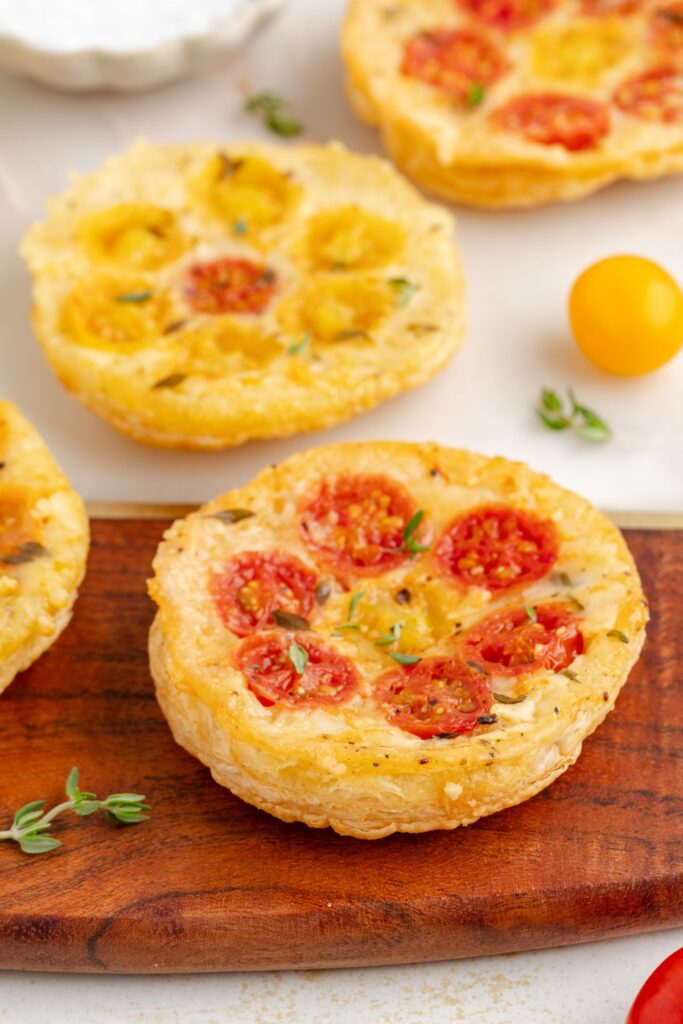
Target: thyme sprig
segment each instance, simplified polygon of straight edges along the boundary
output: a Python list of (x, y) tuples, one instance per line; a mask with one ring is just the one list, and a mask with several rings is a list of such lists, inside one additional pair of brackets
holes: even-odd
[(424, 509), (419, 509), (408, 522), (404, 528), (402, 540), (402, 550), (409, 552), (411, 560), (418, 554), (429, 550), (429, 547), (419, 543), (416, 537), (416, 534), (421, 524), (424, 517)]
[(569, 405), (567, 410), (564, 400), (552, 389), (543, 388), (536, 409), (537, 416), (549, 430), (560, 431), (570, 428), (582, 439), (592, 442), (604, 442), (612, 437), (610, 426), (593, 410), (578, 401), (571, 388), (568, 389)]
[(79, 771), (75, 766), (67, 778), (65, 788), (66, 800), (45, 812), (45, 800), (39, 800), (28, 803), (18, 810), (9, 829), (0, 832), (0, 841), (7, 840), (17, 842), (23, 852), (29, 854), (39, 854), (48, 852), (62, 846), (61, 841), (45, 833), (51, 830), (54, 818), (67, 811), (73, 811), (77, 816), (87, 817), (102, 809), (111, 821), (126, 825), (139, 823), (148, 820), (150, 807), (146, 804), (144, 795), (133, 793), (114, 793), (101, 800), (94, 793), (79, 790)]
[(303, 130), (303, 125), (297, 120), (287, 114), (288, 102), (281, 97), (272, 93), (261, 93), (251, 97), (246, 101), (245, 108), (247, 112), (254, 113), (261, 115), (264, 124), (272, 133), (285, 137), (291, 137), (299, 135)]
[(288, 657), (294, 668), (297, 675), (302, 676), (304, 673), (309, 660), (309, 655), (307, 650), (302, 646), (296, 642), (292, 642), (289, 646), (288, 651)]
[(352, 621), (360, 601), (365, 595), (366, 591), (357, 591), (352, 597), (349, 603), (346, 621), (337, 627), (336, 634), (341, 630), (360, 630), (360, 625)]

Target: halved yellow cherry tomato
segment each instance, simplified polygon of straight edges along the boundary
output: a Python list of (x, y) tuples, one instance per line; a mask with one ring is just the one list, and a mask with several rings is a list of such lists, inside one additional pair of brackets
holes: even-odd
[(604, 259), (587, 268), (574, 283), (569, 297), (569, 317), (575, 341), (584, 354), (598, 367), (612, 374), (623, 376), (636, 376), (654, 371), (670, 360), (683, 345), (683, 293), (674, 279), (660, 265), (641, 257), (622, 255)]

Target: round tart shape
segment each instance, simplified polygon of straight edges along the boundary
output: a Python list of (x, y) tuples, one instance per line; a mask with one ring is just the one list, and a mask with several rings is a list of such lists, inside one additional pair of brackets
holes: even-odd
[(521, 464), (430, 444), (365, 443), (320, 447), (263, 471), (250, 485), (222, 496), (171, 527), (157, 553), (149, 592), (159, 607), (150, 635), (150, 657), (159, 701), (177, 741), (209, 767), (216, 781), (276, 817), (363, 838), (456, 827), (523, 801), (549, 784), (578, 757), (583, 741), (610, 712), (643, 644), (647, 610), (635, 565), (619, 531), (590, 504)]
[(351, 0), (341, 39), (351, 101), (360, 118), (378, 127), (388, 150), (399, 166), (423, 186), (452, 201), (486, 207), (529, 206), (553, 200), (578, 198), (619, 178), (650, 179), (683, 169), (683, 118), (682, 5), (661, 0), (629, 0), (623, 3), (593, 0), (467, 0)]
[(48, 361), (65, 387), (117, 429), (140, 442), (178, 448), (225, 448), (253, 438), (277, 437), (327, 427), (434, 377), (460, 346), (463, 334), (463, 275), (452, 237), (452, 217), (441, 208), (426, 203), (385, 160), (351, 154), (338, 145), (287, 147), (251, 144), (155, 146), (139, 143), (50, 203), (48, 220), (30, 229), (22, 250), (34, 277), (34, 326)]
[(89, 542), (89, 526), (83, 502), (71, 488), (42, 440), (31, 425), (9, 401), (0, 401), (0, 694), (11, 683), (16, 674), (29, 667), (59, 636), (70, 620), (74, 602), (84, 574)]

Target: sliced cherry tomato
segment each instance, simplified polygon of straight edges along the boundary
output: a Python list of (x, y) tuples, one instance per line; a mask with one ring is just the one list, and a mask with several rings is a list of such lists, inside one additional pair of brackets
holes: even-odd
[(500, 29), (510, 31), (525, 28), (537, 22), (554, 8), (556, 0), (457, 0), (458, 6), (490, 25)]
[[(306, 543), (333, 568), (362, 575), (377, 575), (397, 566), (410, 557), (410, 551), (404, 540), (404, 531), (417, 510), (409, 494), (397, 483), (387, 476), (378, 474), (347, 474), (322, 483), (317, 493), (303, 505), (301, 512), (301, 529)], [(423, 539), (424, 533), (419, 531), (415, 540)]]
[[(349, 699), (358, 688), (358, 675), (351, 661), (306, 633), (270, 632), (250, 636), (239, 644), (234, 655), (235, 666), (246, 676), (249, 687), (264, 706), (280, 705), (313, 707), (339, 704)], [(295, 663), (298, 659), (296, 650), (306, 665), (299, 672)]]
[(416, 664), (391, 670), (376, 680), (374, 698), (384, 712), (388, 721), (399, 728), (425, 739), (438, 736), (444, 738), (469, 732), (479, 724), (492, 724), (479, 721), (488, 717), (492, 702), (492, 696), (486, 678), (479, 672), (460, 661), (445, 657), (427, 658)]
[(406, 47), (401, 70), (404, 74), (441, 89), (459, 101), (466, 101), (470, 95), (473, 86), (487, 86), (499, 79), (507, 68), (508, 62), (500, 50), (482, 33), (468, 29), (461, 30), (438, 29), (421, 33), (409, 41)]
[(683, 1024), (683, 947), (664, 960), (649, 977), (641, 989), (629, 1013), (626, 1024)]
[(558, 538), (556, 529), (551, 521), (541, 519), (531, 513), (506, 506), (492, 505), (480, 507), (457, 518), (450, 526), (437, 544), (436, 555), (443, 568), (463, 584), (483, 587), (495, 591), (527, 584), (546, 575), (556, 560), (558, 549)]
[(220, 572), (214, 574), (210, 583), (210, 589), (219, 612), (226, 626), (238, 636), (243, 637), (258, 629), (273, 628), (273, 611), (280, 611), (304, 618), (308, 617), (313, 607), (317, 577), (298, 559), (290, 555), (272, 552), (245, 551), (231, 558)]
[(185, 298), (194, 311), (207, 314), (248, 313), (257, 314), (264, 311), (276, 290), (277, 280), (273, 270), (245, 259), (227, 257), (209, 262), (196, 264), (189, 268), (185, 281)]
[(623, 111), (641, 119), (665, 123), (679, 122), (683, 116), (683, 72), (674, 68), (658, 68), (638, 75), (622, 84), (614, 95), (615, 102)]
[(651, 27), (651, 38), (654, 45), (663, 56), (664, 53), (670, 62), (679, 65), (683, 62), (683, 2), (664, 4), (653, 12)]
[(549, 603), (541, 605), (513, 608), (488, 616), (461, 636), (459, 650), (463, 659), (477, 662), (490, 672), (506, 675), (516, 675), (542, 669), (558, 671), (567, 667), (584, 650), (584, 642), (577, 616), (565, 606), (558, 603)]
[(605, 104), (578, 97), (547, 93), (524, 95), (512, 100), (508, 104), (492, 113), (491, 118), (493, 123), (504, 130), (517, 133), (529, 140), (544, 145), (560, 145), (570, 151), (579, 151), (593, 147), (608, 133), (610, 126), (609, 110)]

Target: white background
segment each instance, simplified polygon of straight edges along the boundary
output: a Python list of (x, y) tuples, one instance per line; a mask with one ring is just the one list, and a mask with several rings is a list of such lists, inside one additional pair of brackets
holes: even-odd
[[(29, 284), (15, 250), (23, 229), (42, 214), (44, 197), (62, 190), (70, 170), (88, 171), (140, 134), (154, 140), (259, 138), (260, 126), (242, 111), (244, 91), (269, 89), (288, 97), (312, 139), (338, 138), (360, 151), (379, 151), (374, 134), (356, 122), (342, 99), (343, 76), (335, 43), (343, 0), (292, 0), (289, 8), (231, 66), (200, 79), (139, 96), (67, 97), (0, 75), (0, 393), (15, 400), (44, 433), (78, 488), (91, 500), (199, 501), (249, 479), (261, 466), (316, 441), (378, 438), (431, 439), (525, 459), (607, 508), (683, 511), (683, 358), (653, 376), (632, 380), (613, 379), (593, 369), (574, 348), (566, 327), (565, 302), (572, 280), (587, 263), (612, 252), (629, 251), (656, 258), (683, 279), (683, 181), (675, 180), (644, 186), (622, 184), (581, 203), (520, 213), (459, 212), (458, 234), (468, 272), (470, 328), (466, 348), (434, 383), (317, 437), (252, 445), (221, 454), (181, 454), (144, 449), (118, 436), (62, 392), (43, 362), (28, 326)], [(0, 1020), (16, 1024), (49, 1011), (54, 1023), (167, 1024), (319, 1024), (409, 1024), (621, 1024), (637, 988), (656, 963), (683, 942), (681, 930), (577, 948), (450, 964), (357, 971), (149, 979), (91, 978), (9, 974), (0, 976)], [(572, 437), (547, 433), (535, 421), (532, 408), (541, 385), (571, 386), (610, 421), (617, 436), (609, 445), (592, 447)]]

